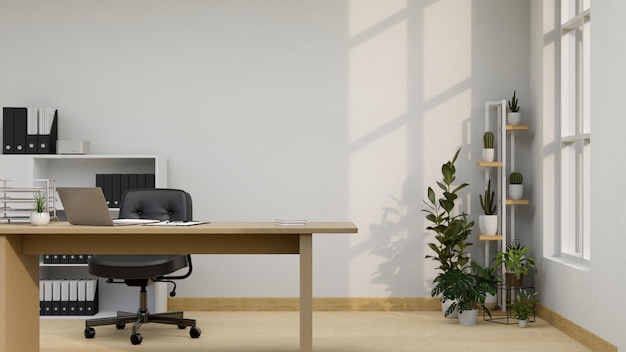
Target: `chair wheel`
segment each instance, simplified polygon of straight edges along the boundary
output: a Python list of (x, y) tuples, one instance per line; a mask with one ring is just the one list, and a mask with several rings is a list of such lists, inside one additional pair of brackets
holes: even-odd
[(95, 329), (91, 327), (88, 327), (84, 329), (84, 334), (85, 338), (89, 339), (94, 338), (96, 333)]
[(133, 345), (137, 345), (141, 343), (143, 339), (142, 335), (138, 333), (133, 333), (130, 338), (131, 342)]
[(188, 326), (186, 325), (178, 325), (178, 328), (181, 329), (181, 330), (186, 328)]
[(126, 324), (124, 323), (116, 323), (116, 329), (121, 330), (125, 328)]
[(192, 338), (196, 338), (200, 337), (200, 336), (202, 332), (200, 328), (196, 327), (192, 327), (190, 330), (190, 337)]

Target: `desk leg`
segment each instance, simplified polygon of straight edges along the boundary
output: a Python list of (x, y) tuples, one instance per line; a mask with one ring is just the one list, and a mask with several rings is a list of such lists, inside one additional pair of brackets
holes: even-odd
[(300, 237), (300, 352), (312, 352), (312, 234), (301, 234)]
[(22, 255), (22, 236), (16, 235), (0, 236), (0, 351), (11, 351), (30, 352), (39, 351), (39, 264), (37, 255)]

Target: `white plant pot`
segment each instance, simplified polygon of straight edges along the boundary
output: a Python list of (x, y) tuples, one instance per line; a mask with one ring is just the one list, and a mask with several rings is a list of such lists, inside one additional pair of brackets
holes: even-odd
[(523, 184), (510, 184), (509, 187), (509, 198), (514, 200), (518, 200), (522, 199), (523, 195)]
[(461, 313), (458, 314), (459, 317), (459, 321), (460, 325), (468, 326), (475, 325), (477, 320), (478, 313), (478, 309), (473, 309), (469, 310), (465, 310)]
[(509, 112), (507, 115), (508, 120), (508, 124), (513, 125), (519, 125), (521, 121), (521, 113), (519, 112)]
[(518, 323), (519, 327), (522, 328), (526, 328), (527, 324), (527, 321), (525, 320), (519, 320)]
[(498, 215), (479, 215), (479, 230), (481, 234), (486, 235), (496, 235), (498, 228)]
[(456, 310), (449, 315), (445, 315), (445, 313), (450, 305), (455, 301), (453, 300), (449, 300), (449, 299), (444, 302), (442, 301), (441, 305), (443, 314), (444, 314), (444, 317), (450, 319), (457, 319), (458, 317), (458, 311), (456, 311)]
[(48, 212), (38, 213), (36, 212), (31, 214), (30, 219), (31, 224), (37, 226), (47, 225), (50, 221), (50, 215)]
[(484, 305), (486, 309), (493, 310), (497, 305), (497, 299), (498, 297), (489, 293), (486, 293)]
[(495, 158), (495, 149), (493, 148), (483, 148), (482, 155), (482, 157), (483, 161), (488, 162), (493, 162)]

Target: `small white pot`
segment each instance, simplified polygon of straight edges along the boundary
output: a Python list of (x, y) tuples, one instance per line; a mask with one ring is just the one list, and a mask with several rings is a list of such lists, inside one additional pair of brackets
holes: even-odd
[(31, 224), (37, 226), (47, 225), (50, 221), (50, 215), (48, 212), (38, 213), (36, 212), (31, 214), (30, 219)]
[(473, 309), (469, 310), (465, 310), (461, 313), (458, 314), (459, 317), (459, 321), (460, 325), (468, 326), (475, 325), (477, 320), (478, 313), (478, 309)]
[(498, 228), (498, 215), (479, 215), (479, 230), (481, 234), (486, 235), (496, 235)]
[(518, 323), (519, 327), (522, 328), (526, 328), (527, 324), (527, 321), (525, 320), (519, 320)]
[(493, 148), (483, 148), (482, 155), (482, 157), (483, 161), (488, 162), (493, 162), (495, 158), (495, 149)]
[(519, 112), (509, 112), (507, 115), (508, 120), (508, 124), (513, 125), (519, 125), (521, 121), (521, 113)]
[(486, 309), (493, 310), (497, 305), (498, 301), (497, 299), (498, 297), (489, 293), (486, 293), (484, 305)]
[(522, 199), (523, 195), (523, 184), (510, 184), (509, 187), (509, 195), (510, 199), (517, 200), (518, 200)]

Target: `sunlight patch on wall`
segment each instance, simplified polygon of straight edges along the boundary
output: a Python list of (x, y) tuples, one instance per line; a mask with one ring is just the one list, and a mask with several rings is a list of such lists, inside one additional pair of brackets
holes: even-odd
[(349, 0), (349, 16), (349, 35), (352, 37), (365, 31), (370, 30), (378, 24), (397, 13), (405, 10), (407, 6), (407, 0), (387, 0), (383, 1), (377, 0)]

